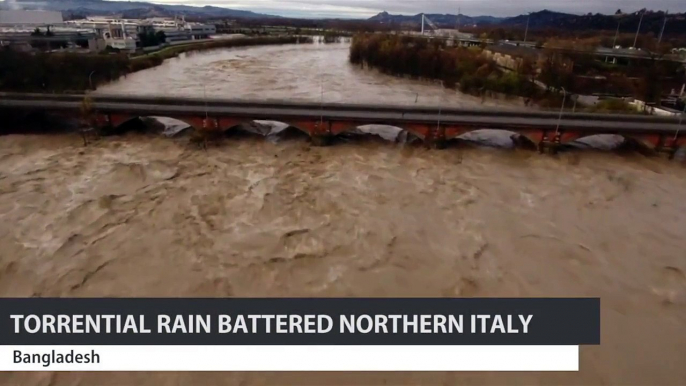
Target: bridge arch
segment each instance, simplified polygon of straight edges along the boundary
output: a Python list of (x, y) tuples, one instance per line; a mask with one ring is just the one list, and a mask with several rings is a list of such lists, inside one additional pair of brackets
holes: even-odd
[(399, 126), (384, 124), (366, 124), (364, 125), (354, 125), (341, 132), (337, 133), (335, 137), (363, 138), (365, 137), (372, 138), (387, 142), (398, 143), (410, 143), (418, 140), (423, 141), (423, 139), (411, 131)]
[(621, 135), (611, 134), (589, 134), (587, 135), (577, 136), (570, 138), (564, 135), (561, 145), (570, 148), (586, 148), (610, 150), (620, 148), (627, 142), (627, 138)]
[(96, 118), (96, 122), (102, 127), (106, 128), (107, 131), (112, 134), (120, 134), (136, 127), (131, 125), (143, 125), (145, 119), (153, 119), (158, 121), (169, 121), (197, 129), (202, 129), (204, 124), (203, 118), (180, 116), (146, 116), (127, 114), (99, 114)]
[(396, 124), (391, 124), (384, 122), (374, 122), (361, 124), (358, 122), (331, 122), (329, 128), (330, 134), (335, 137), (340, 137), (348, 135), (373, 136), (378, 137), (384, 140), (392, 142), (412, 142), (416, 140), (425, 141), (429, 130), (428, 126)]
[(243, 120), (231, 122), (227, 122), (222, 120), (220, 124), (220, 128), (227, 136), (242, 135), (249, 135), (260, 136), (266, 138), (275, 138), (310, 137), (310, 133), (305, 129), (291, 123), (275, 120)]
[(306, 135), (312, 138), (317, 129), (311, 122), (304, 122), (306, 123), (301, 122), (283, 121), (271, 121), (280, 123), (285, 126), (282, 130), (278, 131), (278, 133), (291, 133), (298, 132)]
[(516, 130), (478, 128), (474, 128), (446, 129), (446, 139), (447, 143), (460, 141), (475, 142), (489, 146), (509, 148), (523, 148), (531, 150), (535, 150), (543, 137), (542, 133), (534, 132), (527, 130), (520, 131)]
[(561, 145), (568, 146), (578, 143), (584, 144), (590, 147), (605, 149), (613, 148), (617, 149), (621, 148), (629, 150), (636, 150), (640, 152), (648, 151), (652, 151), (664, 143), (665, 139), (663, 136), (652, 134), (618, 134), (615, 132), (610, 132), (606, 133), (595, 133), (591, 134), (581, 133), (566, 133), (562, 136)]

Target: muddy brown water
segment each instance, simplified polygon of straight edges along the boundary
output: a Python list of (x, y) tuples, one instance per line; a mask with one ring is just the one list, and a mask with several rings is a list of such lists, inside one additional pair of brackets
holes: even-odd
[(114, 94), (195, 97), (259, 100), (270, 99), (314, 102), (409, 105), (414, 104), (427, 105), (438, 104), (463, 107), (518, 105), (514, 102), (497, 102), (466, 95), (450, 89), (445, 89), (434, 83), (398, 78), (359, 68), (348, 62), (349, 43), (267, 46), (220, 50), (184, 54), (177, 58), (168, 60), (161, 66), (135, 73), (110, 84), (99, 87), (95, 94)]
[(229, 140), (204, 152), (187, 144), (189, 139), (136, 134), (103, 139), (85, 148), (77, 134), (13, 135), (0, 137), (0, 291), (1, 296), (124, 297), (289, 297), (294, 296), (337, 297), (471, 297), (520, 297), (589, 296), (602, 298), (602, 346), (581, 348), (579, 373), (289, 373), (1, 373), (0, 384), (21, 385), (219, 384), (234, 385), (286, 384), (290, 385), (567, 384), (683, 384), (686, 374), (686, 175), (683, 164), (631, 154), (585, 151), (550, 157), (524, 151), (475, 148), (429, 150), (407, 145), (364, 141), (323, 148), (311, 147), (305, 139), (293, 138), (275, 144), (255, 136)]

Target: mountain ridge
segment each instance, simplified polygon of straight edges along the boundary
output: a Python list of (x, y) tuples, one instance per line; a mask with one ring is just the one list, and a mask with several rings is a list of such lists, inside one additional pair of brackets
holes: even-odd
[(10, 4), (7, 0), (0, 4), (0, 9), (9, 9), (16, 8), (30, 10), (61, 11), (67, 18), (71, 15), (90, 16), (100, 15), (104, 16), (118, 14), (128, 17), (135, 18), (139, 17), (172, 16), (215, 17), (250, 18), (274, 18), (278, 16), (257, 13), (250, 11), (238, 10), (227, 8), (211, 6), (200, 6), (156, 4), (143, 1), (116, 2), (103, 0), (14, 0)]
[[(460, 25), (471, 25), (475, 24), (479, 25), (496, 24), (505, 19), (491, 16), (477, 16), (473, 17), (462, 14), (457, 15), (449, 14), (425, 14), (430, 20), (438, 25), (454, 27), (459, 19)], [(385, 11), (384, 11), (366, 20), (387, 23), (401, 24), (406, 23), (421, 23), (422, 14), (410, 15), (392, 15)]]
[[(659, 34), (665, 21), (664, 13), (644, 9), (630, 13), (623, 13), (619, 10), (615, 15), (591, 14), (580, 15), (558, 12), (545, 9), (531, 14), (504, 18), (489, 16), (474, 16), (447, 14), (427, 14), (428, 18), (440, 28), (454, 28), (458, 26), (492, 26), (524, 29), (528, 24), (531, 29), (563, 29), (571, 31), (590, 30), (616, 30), (619, 24), (621, 32), (636, 32), (642, 12), (646, 13), (641, 25), (641, 32)], [(200, 6), (155, 4), (138, 0), (117, 2), (101, 0), (5, 0), (0, 3), (0, 9), (38, 9), (56, 11), (61, 11), (66, 19), (100, 15), (104, 16), (113, 15), (130, 18), (187, 16), (202, 19), (240, 18), (247, 19), (274, 19), (283, 17), (241, 10), (212, 6)], [(422, 14), (410, 15), (394, 15), (385, 11), (365, 20), (396, 26), (411, 26), (415, 28), (421, 24)], [(686, 34), (686, 13), (669, 14), (665, 34)]]
[[(645, 12), (640, 31), (659, 34), (665, 19), (665, 13), (661, 11), (653, 11), (644, 9), (630, 13), (623, 13), (619, 10), (615, 15), (595, 14), (590, 13), (581, 15), (552, 11), (545, 9), (531, 14), (504, 18), (485, 16), (472, 17), (460, 14), (459, 19), (460, 25), (467, 26), (484, 26), (489, 25), (507, 27), (526, 28), (527, 24), (533, 29), (545, 29), (550, 28), (574, 30), (616, 30), (619, 24), (620, 32), (636, 32), (641, 18), (641, 12)], [(398, 25), (409, 24), (417, 25), (421, 24), (421, 14), (413, 15), (393, 15), (386, 12), (381, 12), (367, 20), (383, 23), (398, 24)], [(668, 21), (665, 33), (686, 33), (686, 13), (674, 13), (668, 15)], [(455, 28), (457, 15), (448, 14), (425, 14), (429, 19), (439, 27), (444, 28)]]

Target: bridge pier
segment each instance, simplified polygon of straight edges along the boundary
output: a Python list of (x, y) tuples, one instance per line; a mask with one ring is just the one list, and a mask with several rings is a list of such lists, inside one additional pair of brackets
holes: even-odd
[[(114, 126), (112, 122), (112, 118), (111, 114), (97, 114), (93, 120), (92, 118), (92, 127), (101, 135), (106, 136), (113, 132)], [(86, 119), (84, 119), (84, 124), (87, 124)]]
[(658, 147), (655, 150), (656, 153), (662, 157), (666, 158), (670, 160), (674, 159), (679, 149), (676, 145), (675, 143), (670, 146), (671, 145), (666, 145)]
[(332, 144), (333, 140), (333, 136), (325, 134), (316, 134), (311, 136), (312, 144), (313, 146), (322, 147), (330, 146)]
[(659, 138), (655, 144), (654, 151), (657, 154), (670, 160), (674, 159), (677, 153), (685, 140), (679, 136), (678, 132), (674, 137), (670, 136), (660, 135)]
[(539, 153), (544, 154), (553, 155), (557, 154), (561, 145), (561, 133), (557, 132), (552, 135), (546, 132), (544, 132), (541, 140), (538, 145), (538, 149)]
[(429, 129), (430, 134), (429, 136), (430, 142), (430, 146), (435, 149), (442, 150), (447, 148), (446, 129), (445, 125), (440, 124), (434, 129)]
[(443, 150), (447, 148), (447, 140), (444, 138), (438, 138), (440, 139), (435, 139), (432, 144), (434, 149), (441, 150)]

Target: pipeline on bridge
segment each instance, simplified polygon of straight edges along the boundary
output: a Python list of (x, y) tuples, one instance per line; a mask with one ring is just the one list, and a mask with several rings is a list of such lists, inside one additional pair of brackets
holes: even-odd
[(255, 120), (283, 122), (308, 134), (316, 145), (327, 145), (334, 136), (353, 131), (362, 125), (392, 125), (403, 129), (420, 139), (429, 146), (443, 148), (447, 141), (472, 131), (483, 129), (496, 129), (514, 132), (527, 143), (542, 151), (553, 152), (561, 146), (584, 137), (601, 134), (618, 135), (639, 143), (650, 149), (672, 155), (686, 144), (686, 137), (682, 134), (683, 123), (681, 117), (661, 117), (651, 116), (523, 111), (504, 109), (457, 109), (449, 107), (295, 103), (280, 101), (246, 101), (159, 97), (101, 96), (25, 94), (1, 93), (0, 111), (49, 112), (66, 118), (79, 119), (85, 124), (100, 127), (116, 127), (141, 116), (164, 116), (185, 122), (199, 132), (222, 132)]

